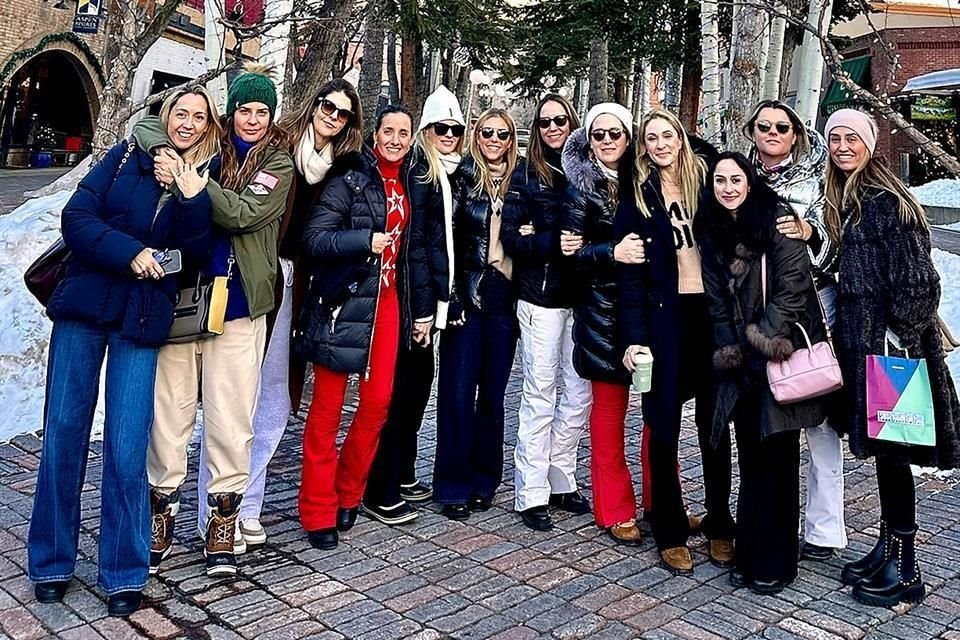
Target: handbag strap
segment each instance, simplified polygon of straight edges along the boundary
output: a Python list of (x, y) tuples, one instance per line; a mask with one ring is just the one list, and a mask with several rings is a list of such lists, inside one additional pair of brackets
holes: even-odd
[[(825, 330), (826, 340), (833, 350), (832, 332), (826, 316), (826, 312), (819, 294), (815, 292), (815, 295), (821, 315), (822, 324)], [(761, 257), (761, 283), (763, 304), (765, 309), (767, 303), (766, 252)], [(800, 327), (809, 348), (811, 342), (807, 333), (798, 321), (796, 325)]]

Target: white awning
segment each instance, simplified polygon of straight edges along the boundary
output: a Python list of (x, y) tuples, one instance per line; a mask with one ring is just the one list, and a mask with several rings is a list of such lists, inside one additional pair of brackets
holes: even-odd
[(911, 78), (907, 81), (902, 90), (904, 92), (909, 92), (938, 95), (949, 95), (955, 92), (960, 92), (960, 68), (956, 68), (932, 72)]

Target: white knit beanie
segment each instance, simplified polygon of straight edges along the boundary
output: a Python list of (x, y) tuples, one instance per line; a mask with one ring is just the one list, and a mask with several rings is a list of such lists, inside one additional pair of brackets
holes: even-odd
[(594, 105), (588, 112), (584, 122), (585, 131), (589, 134), (591, 130), (594, 120), (601, 115), (607, 114), (612, 115), (618, 119), (622, 124), (624, 129), (628, 136), (632, 136), (633, 130), (633, 121), (631, 113), (626, 107), (616, 103), (609, 102)]
[(452, 120), (461, 125), (466, 126), (461, 108), (455, 95), (443, 85), (439, 85), (435, 91), (428, 96), (424, 104), (418, 131), (418, 133), (432, 124), (446, 120)]

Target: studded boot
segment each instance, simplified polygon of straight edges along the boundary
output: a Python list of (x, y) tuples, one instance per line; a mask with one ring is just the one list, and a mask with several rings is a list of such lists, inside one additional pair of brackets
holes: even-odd
[(862, 580), (853, 587), (852, 593), (853, 597), (864, 604), (883, 607), (891, 607), (901, 602), (918, 603), (924, 598), (925, 590), (915, 552), (915, 538), (917, 530), (915, 526), (911, 531), (900, 531), (890, 528), (888, 542), (889, 548), (883, 563), (871, 576)]
[(890, 552), (889, 533), (886, 521), (880, 520), (880, 535), (873, 549), (863, 557), (858, 560), (845, 564), (842, 571), (841, 578), (844, 585), (854, 585), (870, 576), (877, 571), (887, 558)]
[(172, 547), (174, 523), (180, 504), (180, 491), (176, 490), (169, 494), (165, 494), (156, 488), (151, 487), (150, 491), (151, 513), (151, 544), (149, 574), (153, 575), (158, 572), (161, 561), (170, 554)]
[(233, 575), (237, 573), (237, 566), (234, 545), (240, 503), (242, 499), (242, 495), (235, 493), (208, 494), (208, 502), (210, 509), (209, 518), (207, 522), (205, 542), (206, 572), (208, 576), (214, 576)]

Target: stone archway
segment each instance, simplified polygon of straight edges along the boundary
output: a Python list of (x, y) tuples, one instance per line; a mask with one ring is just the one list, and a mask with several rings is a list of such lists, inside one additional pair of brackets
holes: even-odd
[(103, 86), (102, 73), (99, 63), (84, 42), (72, 34), (48, 34), (31, 45), (25, 46), (10, 56), (0, 71), (0, 79), (3, 83), (0, 114), (0, 153), (5, 166), (27, 166), (38, 150), (52, 152), (52, 158), (59, 163), (73, 163), (86, 153), (100, 107), (99, 94)]

